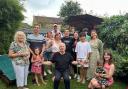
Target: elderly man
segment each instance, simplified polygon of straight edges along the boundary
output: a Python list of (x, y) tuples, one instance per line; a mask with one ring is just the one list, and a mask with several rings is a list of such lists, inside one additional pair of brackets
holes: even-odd
[(55, 74), (54, 85), (54, 89), (58, 89), (59, 85), (59, 80), (60, 82), (61, 77), (63, 77), (65, 86), (65, 89), (70, 89), (70, 85), (69, 72), (69, 66), (72, 62), (72, 64), (77, 64), (77, 62), (72, 60), (74, 59), (73, 58), (69, 53), (65, 52), (66, 48), (65, 44), (63, 43), (62, 42), (59, 46), (60, 51), (54, 54), (52, 58), (51, 62), (43, 62), (43, 64), (52, 65), (50, 64), (55, 63)]

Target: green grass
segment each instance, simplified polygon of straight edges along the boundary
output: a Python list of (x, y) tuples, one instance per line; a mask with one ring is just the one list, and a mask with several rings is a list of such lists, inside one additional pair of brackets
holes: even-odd
[[(53, 89), (53, 81), (51, 80), (51, 76), (49, 76), (47, 82), (46, 80), (47, 84), (48, 85), (44, 85), (36, 86), (38, 85), (33, 85), (31, 81), (31, 76), (29, 76), (28, 81), (28, 85), (30, 89)], [(72, 79), (71, 82), (71, 89), (89, 89), (87, 87), (88, 83), (84, 84), (77, 83), (75, 79)], [(119, 82), (115, 82), (111, 89), (126, 89), (126, 84), (124, 84)], [(5, 83), (0, 80), (0, 89), (17, 89), (15, 85), (14, 86), (6, 87)], [(65, 89), (63, 81), (61, 81), (60, 84), (59, 89)]]

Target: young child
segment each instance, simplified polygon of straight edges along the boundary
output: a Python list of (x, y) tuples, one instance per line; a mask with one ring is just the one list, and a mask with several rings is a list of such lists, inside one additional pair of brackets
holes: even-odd
[(80, 66), (80, 79), (77, 81), (83, 83), (84, 85), (86, 76), (87, 69), (89, 65), (88, 66), (88, 61), (89, 55), (91, 51), (91, 48), (89, 42), (88, 43), (85, 39), (85, 34), (81, 33), (80, 36), (80, 41), (77, 43), (75, 51), (77, 55), (77, 61)]
[(96, 77), (94, 78), (96, 78), (98, 82), (101, 86), (102, 89), (105, 89), (106, 86), (108, 86), (107, 79), (103, 77), (102, 77), (99, 75), (106, 76), (106, 72), (104, 68), (103, 67), (103, 62), (101, 61), (97, 61), (97, 67), (95, 73), (95, 74), (100, 76)]
[(40, 86), (39, 79), (40, 79), (43, 84), (46, 84), (43, 79), (42, 71), (43, 73), (42, 68), (42, 61), (44, 60), (42, 56), (41, 57), (40, 52), (38, 48), (36, 48), (35, 51), (35, 55), (32, 56), (32, 61), (31, 59), (32, 63), (32, 70), (31, 68), (32, 73), (36, 74), (35, 75), (35, 79), (38, 86)]

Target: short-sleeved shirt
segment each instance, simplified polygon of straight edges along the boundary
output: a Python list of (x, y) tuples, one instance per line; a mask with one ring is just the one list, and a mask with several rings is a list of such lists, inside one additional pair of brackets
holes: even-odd
[(29, 49), (27, 48), (29, 48), (27, 43), (24, 44), (24, 47), (19, 46), (15, 41), (11, 43), (9, 50), (13, 50), (14, 53), (23, 52), (28, 52), (28, 56), (23, 57), (19, 57), (13, 58), (13, 61), (18, 65), (28, 65), (29, 63)]
[(75, 52), (77, 53), (77, 59), (86, 59), (89, 52), (90, 53), (91, 52), (91, 48), (89, 42), (85, 42), (87, 41), (83, 42), (79, 41), (76, 46)]
[(72, 49), (73, 41), (71, 37), (64, 37), (60, 40), (62, 40), (62, 42), (64, 42), (66, 46), (66, 52), (67, 52), (71, 53), (72, 51)]
[(58, 52), (54, 54), (51, 61), (53, 63), (55, 63), (55, 69), (59, 71), (64, 71), (69, 69), (69, 66), (73, 60), (73, 58), (69, 53), (61, 54)]
[(37, 36), (33, 34), (31, 34), (27, 36), (27, 40), (30, 45), (30, 47), (32, 50), (33, 51), (35, 50), (33, 49), (39, 48), (41, 51), (44, 43), (45, 45), (45, 40), (44, 36), (43, 36), (40, 34)]

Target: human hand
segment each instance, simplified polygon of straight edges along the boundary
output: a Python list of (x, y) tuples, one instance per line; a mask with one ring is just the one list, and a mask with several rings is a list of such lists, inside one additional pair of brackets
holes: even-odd
[(77, 61), (73, 61), (73, 62), (71, 63), (75, 65), (79, 63)]

